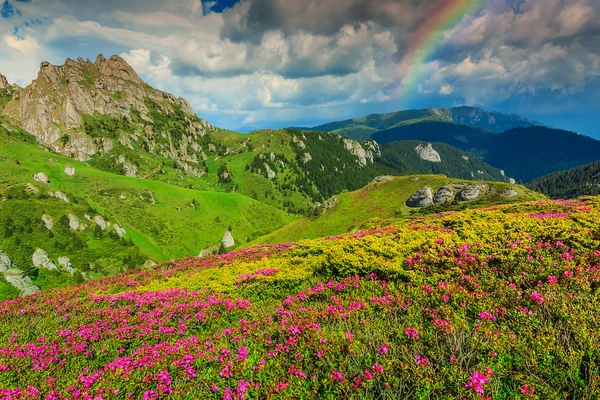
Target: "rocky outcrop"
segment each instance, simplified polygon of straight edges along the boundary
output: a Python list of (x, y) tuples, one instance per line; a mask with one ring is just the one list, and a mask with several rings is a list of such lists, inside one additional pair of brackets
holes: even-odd
[(39, 189), (34, 185), (30, 183), (27, 183), (25, 186), (27, 190), (31, 192), (32, 193), (38, 193), (39, 191)]
[(115, 223), (114, 226), (115, 231), (120, 238), (124, 237), (126, 234), (126, 230), (119, 225)]
[(39, 248), (37, 248), (33, 254), (32, 259), (33, 265), (37, 268), (41, 268), (49, 270), (53, 270), (58, 271), (57, 267), (50, 259), (47, 252)]
[(45, 173), (41, 172), (39, 173), (38, 173), (33, 176), (34, 180), (45, 184), (49, 184), (49, 179)]
[(10, 85), (8, 81), (5, 76), (1, 73), (0, 74), (0, 89), (8, 88)]
[(303, 163), (305, 164), (310, 161), (312, 160), (312, 155), (311, 157), (310, 153), (304, 153), (303, 159)]
[(32, 283), (31, 279), (20, 269), (13, 268), (8, 270), (3, 273), (6, 281), (19, 290), (21, 297), (27, 296), (31, 295), (40, 291), (40, 288)]
[(425, 207), (431, 205), (433, 202), (433, 192), (431, 187), (426, 186), (417, 190), (406, 202), (407, 206), (412, 207)]
[(441, 162), (441, 158), (438, 152), (434, 150), (431, 143), (426, 144), (420, 144), (415, 147), (415, 151), (422, 160), (433, 162)]
[(21, 296), (25, 296), (33, 294), (41, 290), (40, 288), (34, 285), (29, 277), (21, 270), (14, 267), (12, 261), (8, 255), (1, 250), (0, 251), (0, 274), (1, 272), (7, 282), (19, 290)]
[(466, 185), (462, 191), (458, 194), (457, 199), (460, 201), (469, 201), (474, 200), (480, 197), (482, 193), (489, 189), (489, 186), (484, 184), (476, 184), (474, 185)]
[(235, 244), (234, 238), (229, 230), (226, 230), (221, 240), (221, 242), (225, 248), (229, 248), (234, 246)]
[(373, 178), (374, 182), (380, 183), (392, 181), (394, 180), (394, 177), (390, 175), (386, 175), (384, 176), (380, 176)]
[(12, 261), (8, 255), (1, 250), (0, 251), (0, 272), (4, 272), (11, 268), (12, 268)]
[[(52, 150), (84, 161), (98, 154), (105, 154), (113, 150), (116, 139), (131, 148), (131, 141), (144, 140), (144, 147), (161, 156), (169, 157), (181, 162), (183, 168), (192, 169), (202, 149), (197, 145), (198, 153), (190, 154), (187, 149), (200, 138), (213, 129), (211, 125), (197, 117), (189, 103), (185, 100), (152, 88), (144, 83), (129, 64), (119, 56), (113, 56), (107, 59), (100, 55), (93, 61), (80, 59), (67, 59), (62, 67), (45, 62), (41, 63), (37, 79), (24, 89), (15, 92), (12, 100), (5, 107), (1, 113), (20, 122), (21, 126), (36, 137), (39, 142)], [(167, 132), (153, 132), (148, 99), (154, 102), (162, 113), (167, 114), (182, 111), (186, 130), (178, 142), (157, 148), (155, 137), (163, 135)], [(127, 120), (131, 123), (136, 120), (136, 131), (126, 137), (91, 137), (85, 134), (83, 115), (108, 115)], [(133, 167), (128, 172), (133, 175)]]
[(44, 214), (41, 217), (42, 222), (43, 222), (48, 230), (51, 230), (53, 227), (54, 220), (50, 215)]
[(433, 201), (434, 203), (442, 205), (453, 201), (455, 196), (452, 186), (446, 184), (439, 188), (436, 192)]
[(97, 225), (103, 230), (104, 230), (107, 228), (108, 224), (104, 219), (102, 216), (97, 215), (93, 217), (93, 222)]
[(501, 196), (510, 198), (518, 196), (520, 194), (513, 188), (509, 188), (511, 187), (507, 188), (501, 193)]
[(50, 196), (61, 200), (67, 203), (70, 203), (66, 194), (60, 191), (49, 191), (48, 194)]
[(373, 141), (369, 141), (369, 145), (368, 149), (363, 148), (359, 142), (349, 139), (343, 137), (343, 143), (346, 149), (351, 153), (356, 156), (360, 165), (365, 166), (369, 163), (373, 163), (374, 153), (372, 149), (374, 148), (379, 151), (378, 145)]
[[(264, 165), (267, 175), (267, 176), (269, 179), (273, 179), (277, 176), (276, 174), (270, 167), (266, 162)], [(272, 152), (271, 154), (273, 154)]]
[(58, 259), (58, 264), (62, 267), (71, 275), (75, 274), (75, 269), (73, 268), (69, 258), (65, 256), (60, 256)]
[(64, 173), (68, 175), (69, 176), (75, 176), (76, 174), (76, 169), (70, 165), (66, 165), (64, 169)]
[(72, 214), (68, 214), (67, 216), (69, 221), (69, 225), (70, 229), (75, 230), (79, 229), (81, 225), (78, 217)]

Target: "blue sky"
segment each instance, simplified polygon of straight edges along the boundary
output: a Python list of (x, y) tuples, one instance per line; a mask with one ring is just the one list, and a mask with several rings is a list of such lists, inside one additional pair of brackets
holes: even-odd
[[(415, 34), (439, 8), (444, 0), (171, 0), (103, 0), (0, 0), (0, 70), (9, 80), (25, 86), (35, 78), (41, 61), (63, 64), (65, 58), (95, 58), (98, 53), (122, 55), (149, 84), (189, 100), (198, 114), (215, 125), (241, 131), (267, 127), (306, 126), (368, 114), (415, 108), (471, 105), (508, 113), (513, 112), (562, 128), (600, 138), (600, 0), (490, 0), (466, 15), (452, 28), (443, 32), (434, 52), (422, 64), (412, 65), (411, 44)], [(419, 71), (418, 81), (408, 86), (405, 77), (411, 68)]]

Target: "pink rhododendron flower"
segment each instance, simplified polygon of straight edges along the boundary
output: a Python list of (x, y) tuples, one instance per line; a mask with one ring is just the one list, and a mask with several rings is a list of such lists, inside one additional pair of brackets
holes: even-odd
[(533, 292), (530, 297), (530, 300), (540, 305), (544, 303), (544, 297), (542, 293), (537, 292)]
[(340, 381), (338, 382), (343, 382), (345, 379), (343, 375), (338, 371), (334, 370), (332, 370), (330, 377), (330, 379)]
[(417, 330), (411, 327), (407, 327), (405, 331), (405, 334), (412, 338), (418, 338), (419, 334)]
[(484, 394), (484, 390), (483, 385), (487, 384), (489, 382), (488, 381), (485, 375), (478, 371), (474, 371), (471, 375), (465, 386), (465, 387), (470, 388), (474, 391), (481, 394)]
[(386, 344), (382, 344), (379, 350), (379, 353), (383, 355), (388, 353), (389, 349), (389, 348)]

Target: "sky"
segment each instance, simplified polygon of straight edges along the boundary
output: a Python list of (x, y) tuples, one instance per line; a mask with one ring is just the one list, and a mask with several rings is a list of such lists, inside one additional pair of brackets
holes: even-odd
[(43, 60), (60, 66), (68, 58), (120, 55), (151, 85), (187, 99), (199, 115), (216, 126), (244, 132), (265, 127), (308, 126), (369, 114), (428, 107), (477, 106), (490, 110), (518, 114), (600, 139), (600, 0), (168, 0), (0, 0), (0, 71), (11, 81), (26, 87), (35, 77)]

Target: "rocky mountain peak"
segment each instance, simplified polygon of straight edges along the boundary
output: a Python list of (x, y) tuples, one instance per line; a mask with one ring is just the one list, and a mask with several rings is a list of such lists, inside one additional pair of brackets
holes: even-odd
[(0, 89), (2, 89), (6, 88), (10, 86), (8, 81), (5, 76), (1, 73), (0, 74)]
[[(30, 85), (14, 94), (13, 98), (6, 106), (2, 113), (19, 121), (24, 129), (33, 134), (40, 143), (57, 152), (72, 156), (79, 160), (87, 160), (98, 154), (106, 154), (115, 148), (115, 139), (123, 145), (130, 145), (132, 137), (136, 141), (142, 136), (160, 135), (165, 138), (168, 132), (152, 132), (154, 121), (151, 112), (167, 115), (181, 113), (180, 116), (189, 131), (185, 133), (193, 137), (203, 136), (212, 127), (197, 117), (189, 103), (185, 100), (152, 88), (143, 81), (129, 64), (121, 57), (114, 55), (107, 59), (101, 53), (93, 63), (80, 57), (76, 60), (67, 58), (62, 66), (57, 66), (46, 61), (41, 63), (38, 77)], [(124, 120), (130, 128), (128, 132), (116, 132), (104, 134), (90, 134), (86, 121), (103, 116)], [(156, 141), (148, 137), (143, 147), (155, 149)], [(170, 148), (163, 153), (168, 156), (177, 153), (177, 149)], [(189, 139), (185, 145), (191, 144), (196, 139)]]

